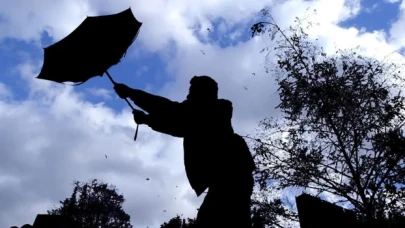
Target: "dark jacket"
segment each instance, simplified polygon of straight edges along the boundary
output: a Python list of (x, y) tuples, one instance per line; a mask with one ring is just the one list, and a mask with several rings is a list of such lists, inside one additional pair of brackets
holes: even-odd
[(138, 94), (134, 95), (133, 102), (145, 111), (149, 113), (147, 124), (154, 130), (162, 133), (184, 138), (183, 142), (184, 154), (184, 162), (187, 176), (191, 186), (195, 191), (198, 196), (208, 187), (223, 180), (224, 175), (239, 176), (251, 176), (255, 166), (248, 147), (243, 138), (234, 133), (231, 122), (233, 107), (230, 101), (223, 99), (219, 99), (213, 102), (200, 103), (196, 103), (186, 100), (180, 103), (168, 100), (168, 99), (137, 90)]

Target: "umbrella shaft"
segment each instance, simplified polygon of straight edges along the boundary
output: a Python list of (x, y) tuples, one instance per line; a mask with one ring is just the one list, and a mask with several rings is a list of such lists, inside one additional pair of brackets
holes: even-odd
[(129, 106), (130, 106), (132, 110), (135, 110), (131, 103), (129, 102), (127, 98), (125, 98), (125, 100)]
[[(111, 82), (115, 85), (117, 84), (113, 79), (109, 73), (108, 71), (104, 72), (106, 73)], [(137, 125), (134, 137), (134, 141), (136, 141), (138, 133), (138, 129), (139, 125)], [(130, 106), (132, 110), (135, 110), (131, 103), (129, 102), (127, 98), (125, 98), (125, 100), (129, 106)]]
[[(108, 71), (104, 72), (106, 73), (111, 82), (115, 85), (117, 84), (113, 79), (109, 73)], [(125, 98), (125, 100), (129, 106), (130, 106), (132, 110), (135, 110), (131, 103), (129, 102), (127, 98)]]
[(111, 82), (115, 85), (117, 84), (113, 79), (109, 73), (108, 71), (104, 72), (106, 73)]

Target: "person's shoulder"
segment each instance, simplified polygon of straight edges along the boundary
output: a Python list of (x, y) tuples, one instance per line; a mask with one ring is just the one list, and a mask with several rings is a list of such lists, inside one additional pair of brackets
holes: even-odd
[(232, 106), (232, 102), (230, 100), (224, 99), (218, 99), (218, 101), (217, 101), (219, 105), (224, 106)]
[(224, 99), (218, 99), (217, 104), (217, 110), (222, 113), (224, 113), (227, 117), (228, 118), (232, 118), (232, 114), (233, 110), (232, 102), (228, 100)]

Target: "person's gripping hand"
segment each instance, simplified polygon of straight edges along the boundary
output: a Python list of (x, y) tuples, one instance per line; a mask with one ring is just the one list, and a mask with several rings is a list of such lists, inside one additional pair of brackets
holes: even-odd
[(114, 89), (117, 94), (120, 98), (124, 99), (128, 97), (129, 97), (129, 96), (131, 89), (131, 88), (124, 84), (118, 83), (116, 85), (115, 83)]
[(142, 111), (138, 110), (133, 110), (133, 113), (132, 111), (134, 118), (135, 121), (138, 125), (143, 124), (147, 124), (148, 120), (148, 115)]

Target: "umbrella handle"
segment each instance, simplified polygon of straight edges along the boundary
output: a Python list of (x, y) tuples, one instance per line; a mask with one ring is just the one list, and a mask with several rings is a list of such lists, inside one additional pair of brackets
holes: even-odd
[(134, 137), (134, 141), (136, 141), (138, 133), (139, 124), (137, 124), (137, 125)]
[(115, 85), (117, 84), (113, 79), (107, 70), (105, 72), (112, 83)]
[[(117, 84), (113, 79), (109, 73), (110, 72), (106, 71), (105, 72), (112, 83), (115, 85)], [(137, 125), (134, 137), (134, 141), (136, 141), (137, 138), (139, 125)], [(123, 99), (125, 100), (132, 110), (136, 110), (135, 109), (130, 102), (129, 102), (127, 98)]]

